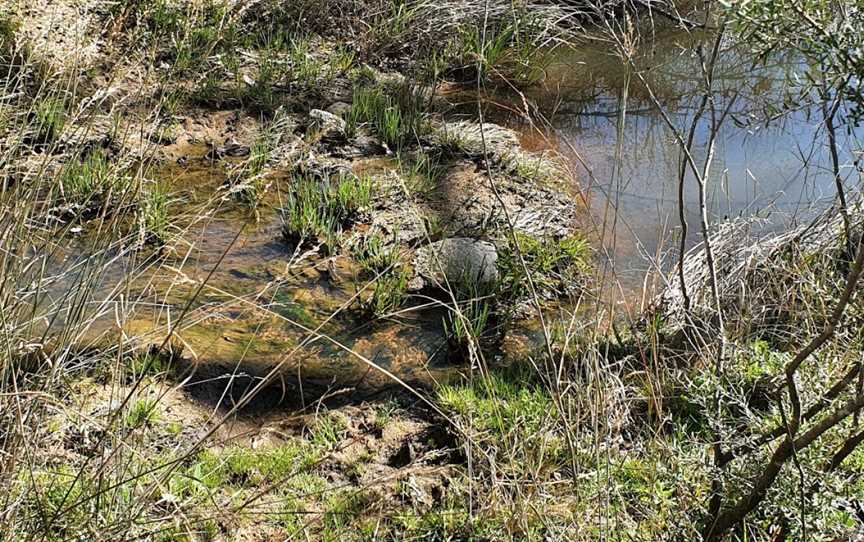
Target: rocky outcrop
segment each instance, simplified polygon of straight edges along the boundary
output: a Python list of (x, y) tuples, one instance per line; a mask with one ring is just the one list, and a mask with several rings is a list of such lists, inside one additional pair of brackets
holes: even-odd
[[(517, 132), (491, 123), (454, 122), (441, 124), (421, 138), (420, 145), (402, 151), (398, 157), (381, 153), (365, 153), (358, 159), (354, 152), (362, 152), (358, 144), (361, 139), (378, 140), (363, 130), (351, 139), (346, 136), (342, 119), (327, 111), (313, 110), (310, 114), (309, 131), (316, 139), (304, 158), (294, 163), (295, 170), (305, 175), (322, 176), (356, 174), (372, 176), (374, 187), (370, 209), (363, 220), (344, 232), (344, 245), (349, 251), (365, 246), (369, 241), (398, 250), (414, 272), (409, 282), (411, 290), (474, 287), (499, 282), (499, 253), (508, 254), (512, 238), (511, 227), (517, 234), (553, 245), (578, 233), (580, 206), (572, 188), (572, 178), (556, 159), (554, 153), (534, 153), (523, 150)], [(551, 279), (541, 283), (558, 284)]]
[[(412, 289), (449, 287), (466, 281), (484, 283), (498, 280), (498, 252), (508, 246), (511, 240), (510, 227), (520, 234), (547, 243), (574, 236), (578, 231), (580, 208), (577, 197), (567, 190), (573, 181), (551, 156), (524, 151), (514, 130), (487, 123), (482, 126), (466, 122), (444, 123), (434, 130), (422, 148), (401, 156), (398, 164), (387, 158), (369, 159), (399, 166), (375, 175), (375, 195), (368, 225), (351, 233), (349, 244), (362, 243), (364, 237), (377, 237), (381, 242), (413, 253), (414, 278), (411, 282)], [(430, 179), (409, 178), (411, 165), (421, 158), (435, 160), (439, 172)]]
[(492, 123), (477, 123), (461, 121), (443, 123), (431, 134), (430, 139), (433, 144), (477, 162), (485, 162), (507, 174), (529, 182), (559, 183), (569, 175), (553, 157), (553, 153), (535, 153), (524, 150), (515, 131)]
[[(440, 168), (444, 171), (421, 193), (406, 193), (405, 180), (394, 173), (377, 178), (378, 202), (370, 233), (390, 238), (395, 234), (403, 242), (416, 241), (424, 236), (423, 221), (427, 220), (441, 226), (446, 236), (478, 238), (498, 243), (507, 238), (510, 224), (517, 232), (537, 238), (561, 238), (575, 234), (579, 216), (579, 203), (572, 190), (572, 178), (554, 159), (545, 154), (524, 152), (514, 131), (489, 123), (483, 124), (482, 133), (479, 125), (465, 122), (444, 123), (429, 138), (432, 147), (425, 148), (426, 154), (444, 156)], [(489, 157), (489, 170), (486, 160), (479, 157)]]

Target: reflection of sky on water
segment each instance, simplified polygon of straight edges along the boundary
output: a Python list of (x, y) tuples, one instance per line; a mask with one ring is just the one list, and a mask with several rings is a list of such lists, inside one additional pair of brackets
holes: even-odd
[[(626, 64), (602, 49), (586, 47), (552, 68), (551, 73), (560, 84), (553, 91), (565, 97), (551, 119), (564, 151), (585, 161), (590, 169), (579, 167), (581, 183), (590, 193), (598, 215), (609, 202), (619, 210), (615, 237), (617, 267), (625, 282), (639, 278), (648, 266), (637, 247), (652, 255), (659, 245), (671, 248), (671, 235), (662, 233), (663, 227), (678, 228), (677, 188), (679, 145), (636, 78), (631, 81), (620, 151), (621, 160), (616, 172), (617, 123), (621, 90), (625, 85)], [(769, 216), (773, 228), (812, 216), (813, 211), (830, 203), (836, 193), (820, 110), (789, 112), (767, 126), (758, 120), (767, 106), (779, 104), (787, 80), (785, 73), (796, 66), (792, 61), (769, 68), (752, 68), (750, 60), (731, 50), (718, 67), (716, 81), (718, 109), (725, 108), (730, 96), (738, 94), (717, 138), (709, 190), (709, 210), (712, 221), (737, 216)], [(666, 38), (650, 52), (645, 52), (637, 63), (650, 67), (649, 82), (675, 124), (686, 129), (698, 106), (699, 70), (696, 58), (684, 50), (673, 38)], [(685, 192), (691, 244), (699, 238), (697, 186), (694, 177), (688, 174)], [(855, 138), (843, 133), (839, 140), (847, 187), (858, 184), (848, 164), (857, 145)], [(706, 152), (711, 118), (707, 115), (696, 132), (694, 157), (700, 168)]]

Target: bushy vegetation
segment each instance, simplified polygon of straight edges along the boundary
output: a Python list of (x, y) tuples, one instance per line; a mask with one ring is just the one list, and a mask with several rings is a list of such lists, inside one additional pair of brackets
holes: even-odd
[(507, 294), (519, 299), (528, 296), (529, 280), (528, 273), (538, 291), (562, 293), (577, 290), (590, 269), (591, 248), (587, 240), (580, 237), (542, 240), (517, 232), (499, 257), (498, 267), (501, 275), (501, 290)]
[(472, 80), (479, 78), (486, 81), (502, 83), (525, 87), (537, 82), (544, 76), (546, 52), (540, 40), (543, 34), (535, 25), (542, 24), (532, 19), (528, 10), (524, 12), (515, 12), (512, 16), (485, 28), (481, 25), (472, 25), (462, 29), (458, 39), (458, 62), (450, 69), (460, 77)]

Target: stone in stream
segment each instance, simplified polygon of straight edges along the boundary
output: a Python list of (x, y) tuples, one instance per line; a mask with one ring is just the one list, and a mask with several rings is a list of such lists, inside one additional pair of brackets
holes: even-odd
[(489, 242), (468, 238), (449, 238), (429, 244), (418, 249), (414, 258), (414, 267), (416, 275), (424, 280), (424, 285), (445, 288), (449, 285), (454, 288), (460, 285), (477, 285), (494, 283), (498, 278), (497, 262), (498, 256), (495, 246)]
[(224, 143), (226, 144), (216, 147), (211, 147), (206, 156), (207, 158), (212, 160), (221, 159), (225, 157), (244, 157), (250, 155), (250, 146), (239, 143), (236, 139), (230, 138)]
[(309, 113), (309, 117), (311, 121), (311, 126), (316, 133), (319, 134), (321, 140), (330, 141), (337, 141), (345, 139), (346, 122), (338, 116), (332, 113), (318, 109), (312, 109)]
[(326, 110), (326, 111), (343, 119), (345, 118), (352, 108), (351, 104), (345, 102), (337, 101), (330, 105)]

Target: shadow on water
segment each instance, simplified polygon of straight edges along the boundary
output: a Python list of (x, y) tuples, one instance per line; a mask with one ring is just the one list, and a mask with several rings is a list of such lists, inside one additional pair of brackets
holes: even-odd
[[(270, 376), (270, 369), (259, 362), (229, 366), (210, 361), (202, 363), (191, 363), (187, 360), (180, 360), (175, 367), (174, 378), (183, 383), (183, 389), (192, 398), (211, 409), (224, 413), (236, 408), (236, 412), (243, 416), (258, 417), (274, 411), (285, 411), (296, 412), (317, 410), (323, 407), (332, 408), (389, 398), (402, 397), (413, 398), (412, 394), (404, 387), (394, 382), (369, 377), (370, 371), (345, 370), (337, 374), (325, 368), (284, 369)], [(413, 390), (422, 391), (429, 388), (428, 382), (415, 380), (406, 382)]]

